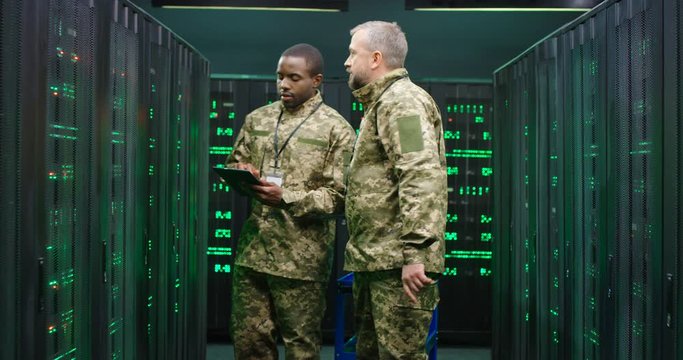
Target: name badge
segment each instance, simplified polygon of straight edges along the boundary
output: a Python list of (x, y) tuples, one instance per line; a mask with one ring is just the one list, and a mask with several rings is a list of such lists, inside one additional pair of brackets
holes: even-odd
[(283, 182), (283, 174), (279, 169), (271, 168), (271, 170), (267, 172), (266, 171), (265, 177), (266, 181), (272, 183), (276, 184), (277, 186), (281, 187)]

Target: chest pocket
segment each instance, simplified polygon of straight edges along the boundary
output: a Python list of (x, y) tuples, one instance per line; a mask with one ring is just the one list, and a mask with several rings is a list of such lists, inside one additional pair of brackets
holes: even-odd
[(250, 134), (252, 137), (252, 145), (250, 149), (251, 153), (251, 157), (252, 163), (256, 168), (262, 169), (263, 162), (271, 159), (273, 151), (272, 136), (272, 132), (267, 130), (251, 130)]
[(309, 137), (295, 137), (290, 143), (285, 150), (285, 156), (286, 160), (297, 164), (306, 163), (311, 169), (321, 169), (326, 160), (326, 155), (328, 148), (328, 142), (324, 139)]

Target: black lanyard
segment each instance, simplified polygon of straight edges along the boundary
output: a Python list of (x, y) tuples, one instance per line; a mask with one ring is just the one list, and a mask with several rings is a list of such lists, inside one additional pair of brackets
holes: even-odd
[(282, 119), (283, 111), (280, 112), (276, 125), (274, 136), (274, 151), (275, 155), (274, 158), (275, 168), (279, 167), (278, 159), (292, 137), (305, 122), (320, 108), (324, 101), (321, 101), (302, 122), (297, 125), (296, 127), (289, 135), (282, 145), (282, 146), (278, 151), (278, 131), (281, 120)]

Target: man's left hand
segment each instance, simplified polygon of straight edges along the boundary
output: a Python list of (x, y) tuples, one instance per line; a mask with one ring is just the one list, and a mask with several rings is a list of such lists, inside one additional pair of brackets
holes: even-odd
[(416, 294), (425, 286), (433, 283), (435, 281), (425, 275), (424, 268), (424, 264), (411, 264), (409, 265), (404, 265), (402, 269), (402, 280), (404, 292), (410, 298), (412, 302), (417, 304)]

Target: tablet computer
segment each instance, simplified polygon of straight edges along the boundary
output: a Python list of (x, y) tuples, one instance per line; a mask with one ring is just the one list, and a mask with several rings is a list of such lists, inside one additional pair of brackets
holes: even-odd
[(231, 186), (237, 190), (237, 192), (243, 195), (248, 195), (245, 190), (249, 190), (249, 185), (254, 184), (258, 184), (260, 183), (259, 179), (254, 176), (250, 171), (246, 170), (230, 168), (226, 168), (214, 167), (213, 170), (230, 186)]

